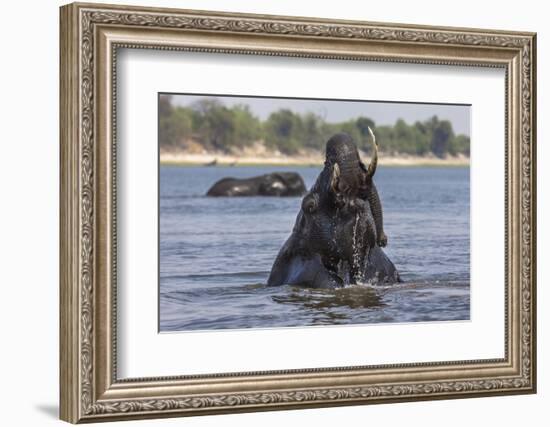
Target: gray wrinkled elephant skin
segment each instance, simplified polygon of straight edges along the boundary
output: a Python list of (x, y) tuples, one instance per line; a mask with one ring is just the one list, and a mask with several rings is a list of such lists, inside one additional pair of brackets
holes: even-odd
[(291, 234), (280, 250), (272, 268), (268, 281), (268, 286), (289, 285), (316, 288), (334, 288), (352, 284), (392, 284), (400, 281), (399, 272), (380, 247), (387, 245), (387, 238), (383, 230), (381, 201), (373, 181), (377, 160), (377, 150), (373, 135), (374, 154), (368, 168), (361, 162), (357, 149), (351, 138), (345, 134), (336, 134), (327, 143), (325, 166), (311, 190), (304, 198)]

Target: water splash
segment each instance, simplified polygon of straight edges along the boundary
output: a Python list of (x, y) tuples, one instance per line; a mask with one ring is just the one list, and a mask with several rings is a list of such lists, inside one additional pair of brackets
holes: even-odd
[(358, 228), (360, 215), (357, 211), (355, 214), (355, 220), (353, 229), (352, 244), (352, 271), (356, 271), (355, 277), (351, 278), (357, 283), (364, 283), (364, 272), (362, 266), (363, 263), (361, 247), (358, 242)]

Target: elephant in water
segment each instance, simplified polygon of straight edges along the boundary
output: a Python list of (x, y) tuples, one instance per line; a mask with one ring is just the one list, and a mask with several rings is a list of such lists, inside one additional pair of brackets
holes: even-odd
[(242, 179), (232, 178), (225, 178), (218, 181), (208, 190), (207, 196), (221, 197), (222, 196), (228, 197), (235, 196), (302, 196), (307, 191), (302, 177), (298, 173), (292, 172), (277, 172), (254, 177)]
[(346, 134), (336, 134), (327, 142), (325, 166), (312, 188), (302, 201), (302, 205), (291, 234), (281, 249), (274, 263), (268, 281), (268, 286), (292, 285), (316, 288), (334, 288), (356, 283), (393, 283), (401, 281), (399, 275), (394, 265), (381, 248), (387, 244), (387, 238), (383, 229), (383, 220), (381, 204), (373, 179), (376, 170), (378, 153), (375, 138), (371, 131), (373, 150), (372, 160), (367, 168), (361, 161), (357, 149), (350, 136)]

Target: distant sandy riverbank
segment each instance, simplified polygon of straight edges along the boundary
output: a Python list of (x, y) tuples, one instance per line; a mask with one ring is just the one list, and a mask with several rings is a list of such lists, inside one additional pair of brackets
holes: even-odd
[[(238, 166), (261, 165), (276, 165), (313, 166), (320, 165), (324, 162), (324, 158), (320, 155), (294, 156), (289, 156), (273, 154), (265, 155), (238, 155), (216, 154), (194, 154), (179, 152), (160, 152), (160, 164), (185, 165), (201, 165)], [(463, 156), (450, 157), (443, 159), (438, 158), (434, 156), (401, 156), (397, 157), (380, 155), (379, 160), (379, 164), (389, 166), (469, 166), (471, 160), (467, 157)], [(368, 162), (368, 156), (363, 155), (364, 160)]]

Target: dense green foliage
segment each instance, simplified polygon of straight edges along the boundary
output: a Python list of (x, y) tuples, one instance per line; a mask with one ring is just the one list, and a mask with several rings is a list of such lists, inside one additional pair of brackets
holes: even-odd
[(190, 141), (198, 143), (208, 150), (216, 150), (228, 152), (235, 148), (243, 148), (262, 140), (267, 148), (287, 154), (293, 154), (303, 149), (322, 150), (328, 138), (338, 132), (345, 132), (351, 135), (361, 149), (369, 152), (368, 127), (372, 128), (376, 135), (381, 152), (392, 154), (426, 155), (431, 153), (439, 157), (461, 154), (469, 155), (470, 139), (464, 135), (455, 135), (451, 123), (447, 120), (440, 120), (435, 116), (423, 122), (418, 121), (410, 125), (400, 119), (392, 126), (377, 126), (370, 118), (360, 117), (339, 123), (327, 123), (319, 116), (312, 113), (298, 114), (288, 109), (281, 109), (274, 112), (263, 122), (251, 113), (246, 105), (238, 105), (230, 108), (214, 100), (205, 98), (188, 107), (173, 106), (169, 96), (161, 96), (159, 103), (159, 137), (161, 146), (165, 148), (185, 148)]

